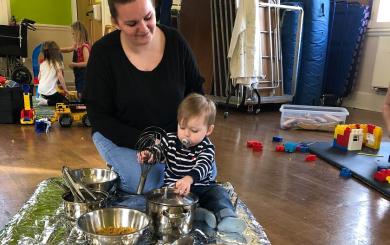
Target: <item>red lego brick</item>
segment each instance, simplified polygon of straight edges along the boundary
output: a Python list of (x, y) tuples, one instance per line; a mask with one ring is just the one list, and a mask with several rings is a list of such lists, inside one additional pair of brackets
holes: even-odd
[(251, 148), (255, 145), (260, 143), (261, 144), (259, 141), (255, 140), (250, 140), (248, 141), (247, 142), (247, 147)]
[(279, 152), (284, 152), (285, 151), (284, 146), (285, 145), (276, 145), (276, 151)]
[(383, 169), (379, 171), (377, 171), (374, 175), (374, 179), (381, 182), (385, 182), (386, 181), (386, 177), (390, 176), (390, 169)]
[(263, 145), (261, 144), (257, 144), (252, 147), (253, 151), (258, 152), (263, 150)]
[(317, 156), (313, 154), (310, 154), (305, 157), (305, 161), (313, 161), (317, 160)]

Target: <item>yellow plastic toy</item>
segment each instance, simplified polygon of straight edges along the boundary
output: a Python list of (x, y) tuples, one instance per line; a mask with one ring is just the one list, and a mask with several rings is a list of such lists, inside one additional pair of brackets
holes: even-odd
[(382, 128), (378, 126), (370, 124), (351, 124), (347, 125), (339, 125), (335, 127), (334, 136), (333, 147), (346, 151), (349, 150), (360, 150), (364, 146), (377, 150), (380, 148), (381, 141), (383, 133)]
[(35, 110), (31, 107), (30, 100), (30, 94), (29, 89), (30, 91), (30, 87), (28, 84), (24, 84), (22, 88), (23, 89), (24, 107), (21, 112), (20, 115), (20, 123), (23, 125), (31, 125), (35, 123), (36, 115)]
[(81, 121), (85, 126), (90, 127), (90, 122), (87, 115), (86, 107), (84, 104), (78, 103), (72, 103), (68, 105), (63, 103), (57, 103), (56, 106), (55, 114), (54, 115), (51, 119), (52, 122), (58, 121), (61, 127), (70, 127), (74, 121)]

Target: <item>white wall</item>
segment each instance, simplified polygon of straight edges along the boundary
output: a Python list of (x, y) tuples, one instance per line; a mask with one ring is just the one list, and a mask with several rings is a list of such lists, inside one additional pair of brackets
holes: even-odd
[(0, 25), (8, 25), (11, 17), (10, 4), (9, 0), (0, 0)]
[[(376, 53), (378, 40), (378, 36), (367, 36), (364, 45), (361, 56), (361, 60), (360, 67), (357, 79), (355, 86), (351, 95), (344, 99), (343, 105), (349, 107), (357, 108), (362, 109), (374, 111), (381, 111), (384, 101), (384, 93), (380, 91), (376, 91), (372, 86), (372, 77), (374, 69), (374, 64)], [(390, 68), (390, 63), (389, 65), (389, 70)], [(389, 76), (390, 74), (390, 69), (389, 71)]]
[[(36, 25), (37, 31), (28, 31), (28, 57), (26, 60), (26, 65), (29, 67), (31, 63), (31, 56), (34, 48), (41, 43), (45, 41), (54, 41), (61, 47), (67, 47), (72, 45), (73, 41), (70, 26), (47, 25), (40, 24)], [(72, 53), (63, 54), (64, 58), (64, 63), (65, 67), (64, 72), (64, 76), (66, 81), (74, 81), (74, 77), (73, 72), (69, 67), (68, 69), (68, 65), (72, 60)]]

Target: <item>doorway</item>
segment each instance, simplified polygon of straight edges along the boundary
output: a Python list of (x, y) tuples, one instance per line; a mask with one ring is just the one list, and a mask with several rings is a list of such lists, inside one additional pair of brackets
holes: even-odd
[(99, 5), (101, 10), (101, 0), (76, 0), (77, 14), (77, 19), (82, 23), (83, 23), (86, 28), (87, 29), (91, 45), (96, 41), (102, 37), (102, 20), (96, 20), (94, 17), (94, 12), (93, 5)]

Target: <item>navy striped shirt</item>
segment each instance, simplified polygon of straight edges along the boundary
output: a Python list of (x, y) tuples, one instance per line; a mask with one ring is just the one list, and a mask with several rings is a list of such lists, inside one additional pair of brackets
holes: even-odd
[(168, 133), (166, 138), (161, 139), (165, 156), (164, 160), (166, 164), (164, 178), (164, 184), (167, 185), (174, 183), (185, 176), (190, 176), (194, 179), (193, 185), (198, 186), (206, 186), (214, 182), (212, 179), (212, 168), (215, 157), (214, 146), (207, 136), (198, 145), (188, 148), (184, 147), (178, 138), (176, 133)]

